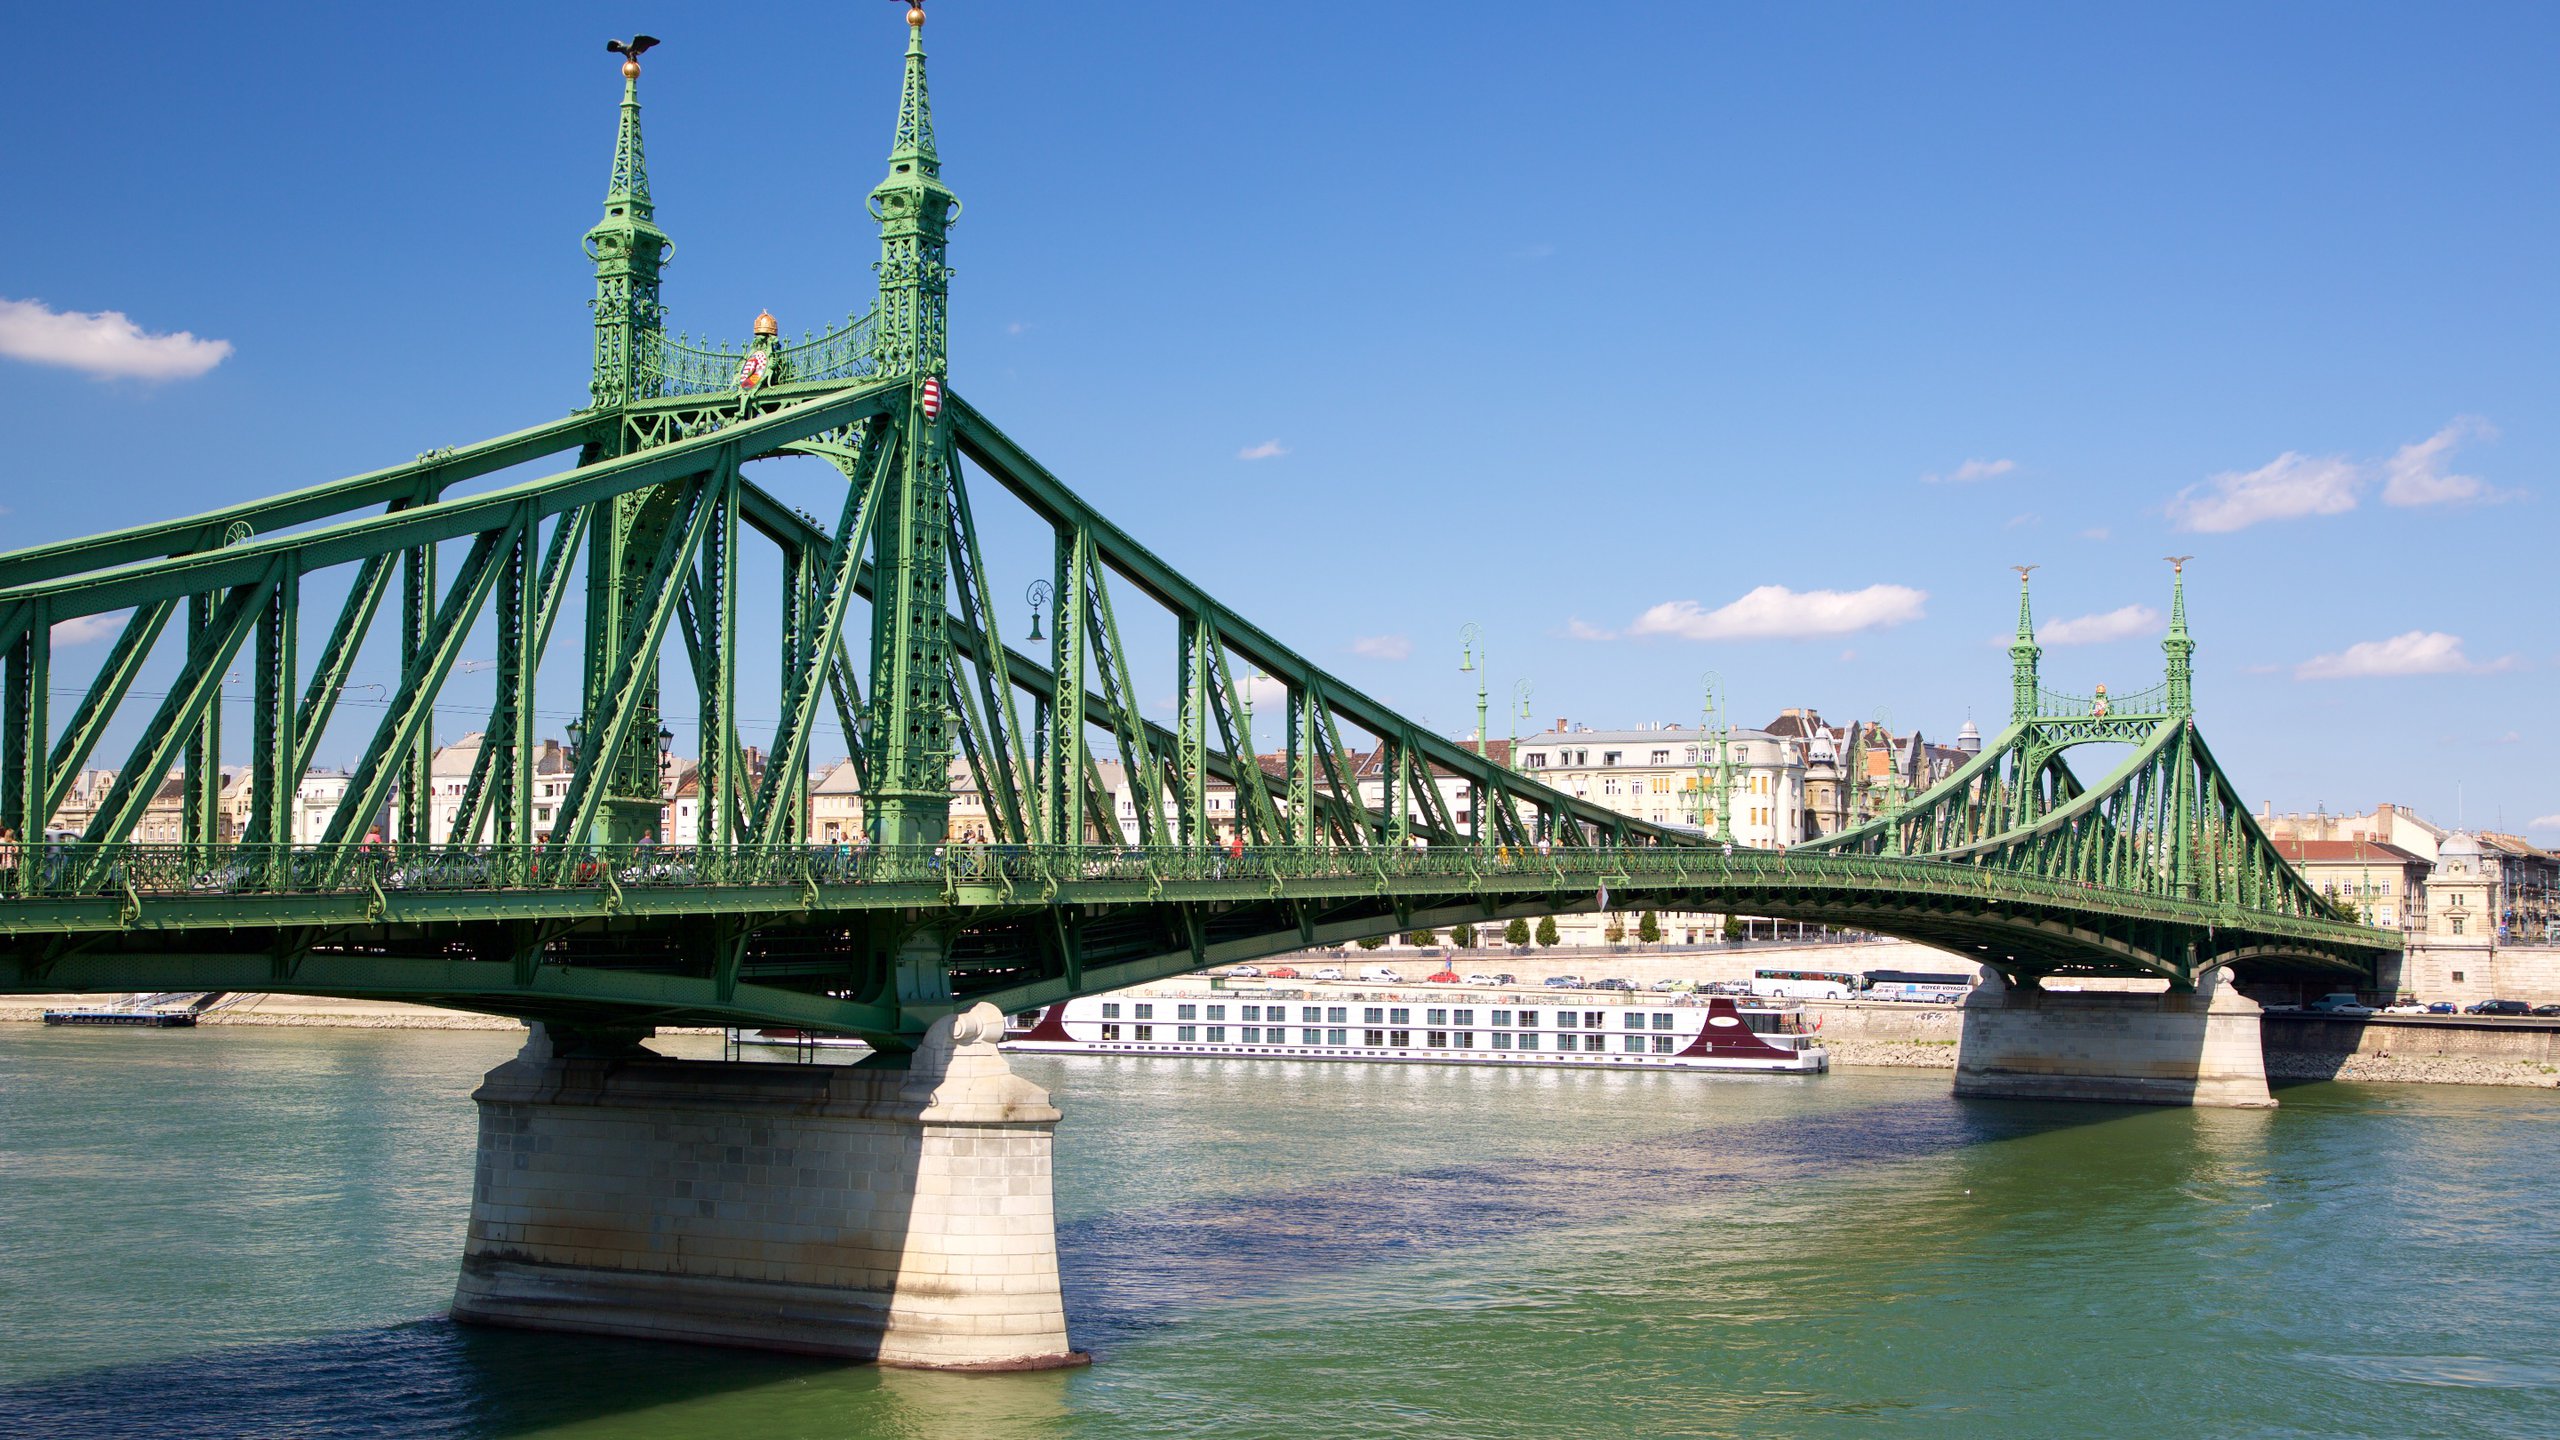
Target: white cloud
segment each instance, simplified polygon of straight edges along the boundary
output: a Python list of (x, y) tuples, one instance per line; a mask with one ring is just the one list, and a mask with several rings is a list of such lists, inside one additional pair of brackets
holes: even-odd
[(2111, 611), (2046, 622), (2038, 628), (2036, 639), (2043, 645), (2064, 646), (2100, 643), (2149, 635), (2161, 629), (2163, 616), (2157, 610), (2145, 605), (2133, 604)]
[(1378, 660), (1401, 661), (1409, 658), (1412, 652), (1412, 643), (1408, 637), (1400, 634), (1357, 637), (1351, 645), (1352, 652), (1361, 657)]
[(1898, 585), (1878, 584), (1853, 592), (1821, 590), (1800, 593), (1778, 585), (1764, 585), (1715, 610), (1707, 612), (1694, 600), (1669, 601), (1647, 609), (1628, 629), (1630, 636), (1667, 635), (1696, 640), (1799, 637), (1843, 634), (1904, 623), (1923, 616), (1926, 592)]
[(1257, 461), (1286, 456), (1291, 452), (1282, 442), (1275, 438), (1241, 449), (1237, 454), (1237, 459), (1245, 461)]
[(2484, 420), (2476, 417), (2458, 417), (2426, 440), (2402, 446), (2382, 467), (2384, 479), (2382, 497), (2385, 504), (2400, 507), (2512, 499), (2511, 493), (2496, 491), (2476, 476), (2448, 473), (2446, 466), (2453, 451), (2469, 438), (2494, 439), (2498, 432)]
[(2530, 822), (2529, 828), (2540, 830), (2560, 829), (2560, 813), (2536, 818)]
[(2346, 512), (2355, 508), (2361, 479), (2357, 466), (2342, 457), (2309, 457), (2289, 450), (2256, 471), (2219, 473), (2200, 486), (2188, 486), (2169, 502), (2168, 515), (2179, 530), (2207, 533), (2233, 532), (2266, 521)]
[(1019, 337), (1034, 328), (1031, 322), (1015, 321), (1009, 323), (1006, 328), (1006, 333), (1010, 336)]
[(41, 302), (0, 299), (0, 353), (20, 360), (78, 370), (94, 376), (157, 379), (193, 378), (211, 370), (234, 351), (230, 341), (201, 339), (189, 332), (156, 335), (144, 332), (122, 312), (55, 312)]
[(2111, 530), (2106, 527), (2092, 527), (2078, 532), (2079, 538), (2095, 542), (2104, 542), (2111, 539)]
[(50, 640), (55, 647), (67, 647), (87, 644), (118, 635), (126, 622), (127, 612), (119, 611), (110, 613), (75, 617), (57, 622), (50, 627)]
[(1616, 632), (1588, 623), (1576, 617), (1568, 620), (1565, 632), (1569, 638), (1587, 641), (1603, 641), (1617, 638)]
[(2476, 664), (2464, 654), (2460, 637), (2446, 633), (2413, 630), (2385, 640), (2359, 642), (2338, 653), (2318, 655), (2295, 666), (2296, 679), (2335, 679), (2440, 674), (2479, 673), (2511, 668), (2512, 659)]
[(1944, 474), (1928, 474), (1923, 476), (1924, 483), (1972, 483), (2009, 474), (2016, 468), (2015, 461), (2006, 458), (1991, 460), (1969, 458), (1952, 471)]

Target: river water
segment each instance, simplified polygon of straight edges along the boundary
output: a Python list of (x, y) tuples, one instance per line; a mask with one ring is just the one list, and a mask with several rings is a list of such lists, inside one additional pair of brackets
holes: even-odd
[(460, 1328), (442, 1318), (462, 1240), (474, 1119), (467, 1092), (516, 1042), (506, 1033), (222, 1028), (166, 1033), (74, 1033), (0, 1028), (0, 1436), (514, 1437), (1582, 1436), (2542, 1436), (2560, 1433), (2560, 1094), (2447, 1087), (2292, 1086), (2272, 1114), (1953, 1101), (1945, 1073), (1854, 1072), (1798, 1079), (1017, 1057), (1061, 1104), (1056, 1181), (1070, 1326), (1092, 1369), (1027, 1376), (945, 1377), (740, 1353)]

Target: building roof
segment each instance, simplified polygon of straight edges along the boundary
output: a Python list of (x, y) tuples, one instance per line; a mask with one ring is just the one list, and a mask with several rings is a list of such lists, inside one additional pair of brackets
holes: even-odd
[(2303, 840), (2291, 837), (2274, 837), (2271, 842), (2288, 862), (2298, 865), (2309, 863), (2380, 863), (2406, 866), (2430, 864), (2424, 857), (2388, 843), (2372, 840)]

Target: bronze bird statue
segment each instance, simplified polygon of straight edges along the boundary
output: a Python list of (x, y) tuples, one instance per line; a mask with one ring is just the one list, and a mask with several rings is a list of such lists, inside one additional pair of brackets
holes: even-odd
[(636, 62), (642, 54), (660, 43), (655, 37), (644, 34), (634, 36), (629, 42), (618, 40), (608, 40), (606, 48), (609, 52), (622, 55), (628, 60)]

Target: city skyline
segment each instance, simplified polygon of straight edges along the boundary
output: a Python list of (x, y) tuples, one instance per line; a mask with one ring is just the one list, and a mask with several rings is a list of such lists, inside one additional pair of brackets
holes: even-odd
[[(2060, 689), (2138, 688), (2157, 676), (2169, 554), (2188, 554), (2201, 709), (2247, 790), (2284, 811), (2398, 800), (2440, 817), (2560, 839), (2560, 777), (2526, 763), (2549, 739), (2557, 654), (2533, 606), (2556, 435), (2548, 423), (2551, 201), (2521, 180), (2548, 168), (2553, 100), (2524, 73), (2555, 27), (2544, 14), (2245, 16), (1903, 20), (1469, 8), (1319, 20), (1120, 7), (1108, 21), (1023, 7), (947, 5), (934, 13), (946, 176), (969, 208), (955, 234), (955, 383), (1161, 552), (1320, 662), (1448, 734), (1472, 731), (1475, 676), (1457, 673), (1459, 625), (1485, 624), (1496, 697), (1534, 678), (1531, 720), (1694, 721), (1698, 672), (1717, 670), (1744, 724), (1796, 704), (1949, 737), (1965, 717), (1997, 727), (2017, 564), (2034, 562), (2047, 674)], [(9, 547), (96, 532), (104, 494), (122, 519), (158, 518), (368, 468), (456, 438), (534, 423), (583, 402), (585, 262), (618, 91), (595, 19), (482, 11), (423, 41), (370, 14), (215, 21), (177, 9), (139, 26), (118, 106), (95, 107), (76, 67), (36, 72), (1, 103), (23, 134), (73, 112), (85, 123), (0, 161), (17, 193), (53, 197), (0, 227), (0, 413), (22, 439), (0, 531)], [(644, 4), (616, 21), (663, 36), (643, 86), (676, 327), (737, 337), (762, 307), (796, 333), (868, 302), (871, 237), (855, 185), (795, 194), (781, 178), (840, 162), (867, 181), (889, 132), (885, 17), (787, 6), (719, 25)], [(34, 46), (78, 54), (108, 42), (85, 14), (39, 16)]]

